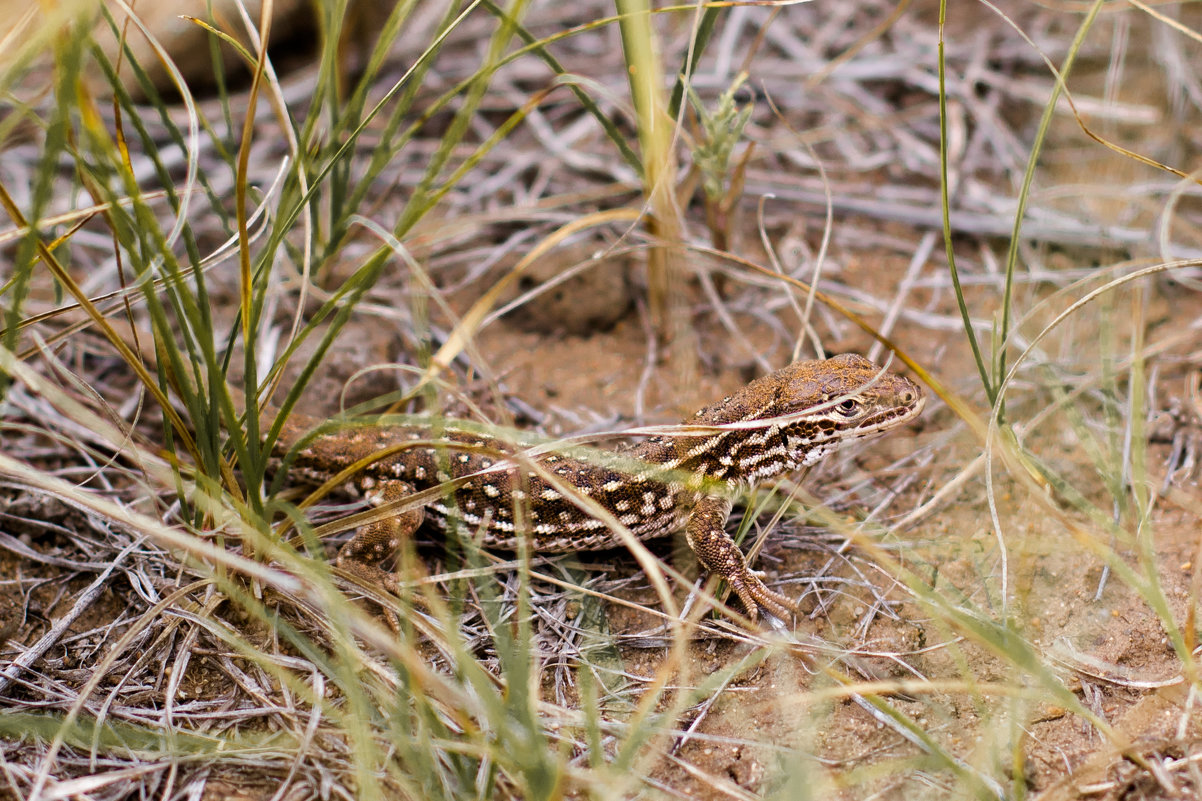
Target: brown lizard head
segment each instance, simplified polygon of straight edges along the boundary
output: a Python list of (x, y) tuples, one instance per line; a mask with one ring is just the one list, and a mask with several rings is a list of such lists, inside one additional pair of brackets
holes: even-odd
[(722, 427), (722, 431), (681, 443), (695, 457), (682, 466), (712, 478), (751, 484), (816, 463), (846, 442), (883, 433), (918, 416), (926, 402), (921, 387), (903, 376), (885, 372), (860, 355), (846, 354), (824, 360), (800, 361), (758, 379), (722, 401), (699, 411), (691, 423)]

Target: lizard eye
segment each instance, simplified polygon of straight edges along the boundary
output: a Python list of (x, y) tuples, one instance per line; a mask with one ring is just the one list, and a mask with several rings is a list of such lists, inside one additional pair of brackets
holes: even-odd
[(859, 402), (854, 399), (846, 399), (835, 407), (840, 414), (846, 417), (851, 417), (858, 413), (860, 406)]

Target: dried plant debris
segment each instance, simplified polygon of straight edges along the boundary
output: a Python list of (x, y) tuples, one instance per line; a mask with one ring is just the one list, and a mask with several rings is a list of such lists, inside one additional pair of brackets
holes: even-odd
[[(0, 469), (0, 751), (4, 785), (14, 797), (660, 797), (1005, 797), (1117, 799), (1190, 796), (1198, 787), (1197, 673), (1199, 390), (1199, 265), (1199, 217), (1189, 184), (1097, 143), (1086, 132), (1188, 173), (1202, 100), (1190, 9), (1111, 9), (1073, 50), (1082, 15), (1053, 6), (951, 6), (943, 33), (946, 115), (941, 130), (937, 11), (932, 3), (760, 4), (654, 14), (667, 95), (678, 72), (689, 73), (674, 132), (685, 278), (673, 289), (692, 326), (688, 338), (659, 337), (647, 299), (647, 254), (662, 244), (646, 224), (642, 148), (612, 3), (535, 3), (508, 28), (487, 5), (387, 4), (389, 14), (296, 61), (278, 49), (257, 82), (210, 68), (202, 90), (152, 99), (127, 58), (111, 82), (83, 27), (56, 30), (54, 57), (0, 68), (9, 105), (0, 116), (0, 185), (5, 195)], [(770, 583), (801, 603), (791, 630), (746, 630), (705, 611), (715, 588), (667, 543), (653, 549), (681, 615), (668, 615), (655, 581), (626, 551), (534, 558), (462, 548), (427, 528), (401, 557), (401, 598), (347, 578), (329, 565), (363, 500), (269, 485), (274, 471), (247, 433), (270, 426), (244, 410), (291, 401), (308, 413), (424, 412), (561, 437), (583, 434), (630, 440), (801, 356), (856, 351), (883, 365), (889, 352), (823, 297), (858, 315), (944, 385), (914, 428), (764, 491), (739, 495), (730, 530)], [(1045, 107), (1069, 58), (1068, 93), (1050, 117), (1016, 240), (1014, 216)], [(997, 404), (979, 383), (964, 325), (1010, 378)], [(251, 63), (230, 43), (205, 33), (203, 64)], [(216, 10), (211, 22), (240, 43), (254, 43), (239, 12)], [(949, 247), (943, 245), (941, 134), (946, 133)], [(692, 69), (687, 58), (711, 11), (718, 22)], [(683, 347), (697, 358), (693, 374), (674, 367)], [(398, 611), (396, 634), (376, 612), (384, 603)], [(991, 405), (999, 435), (985, 446)]]

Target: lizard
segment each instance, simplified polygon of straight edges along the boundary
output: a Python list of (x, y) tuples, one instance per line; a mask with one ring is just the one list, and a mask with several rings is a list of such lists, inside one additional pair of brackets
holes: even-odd
[(624, 540), (605, 521), (588, 510), (599, 508), (641, 541), (681, 531), (703, 567), (727, 581), (754, 622), (761, 609), (784, 621), (797, 611), (793, 600), (768, 588), (725, 529), (735, 492), (814, 465), (845, 443), (883, 433), (917, 417), (926, 402), (921, 387), (903, 376), (884, 371), (860, 355), (846, 354), (823, 360), (798, 361), (755, 380), (720, 401), (701, 409), (678, 427), (619, 449), (611, 460), (525, 446), (489, 435), (483, 428), (441, 420), (430, 426), (385, 423), (329, 430), (329, 425), (298, 414), (289, 415), (273, 448), (288, 469), (319, 483), (355, 469), (354, 482), (373, 505), (394, 504), (417, 491), (447, 485), (423, 508), (410, 508), (360, 528), (338, 552), (334, 564), (366, 582), (397, 592), (397, 577), (379, 567), (421, 523), (427, 509), (444, 528), (457, 524), (481, 533), (481, 546), (514, 552), (523, 537), (534, 554), (619, 548)]

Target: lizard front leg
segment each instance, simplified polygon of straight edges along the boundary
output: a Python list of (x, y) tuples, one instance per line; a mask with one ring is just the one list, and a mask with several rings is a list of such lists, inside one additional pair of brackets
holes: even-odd
[[(398, 594), (399, 586), (397, 576), (379, 567), (379, 563), (395, 556), (403, 540), (413, 534), (423, 520), (424, 509), (416, 507), (368, 524), (358, 529), (354, 536), (341, 547), (335, 559), (336, 566), (350, 573), (368, 586), (380, 586), (394, 594)], [(389, 481), (365, 490), (365, 498), (374, 506), (381, 506), (400, 500), (413, 491), (409, 484), (399, 481)], [(399, 624), (394, 613), (390, 609), (382, 608), (387, 621), (394, 632), (399, 632)]]
[(694, 506), (685, 528), (687, 542), (705, 568), (727, 581), (743, 603), (750, 618), (756, 620), (760, 607), (784, 621), (788, 621), (797, 609), (794, 602), (785, 596), (770, 590), (757, 575), (750, 570), (739, 547), (725, 530), (725, 525), (731, 509), (731, 501), (723, 496), (712, 495), (701, 498)]

